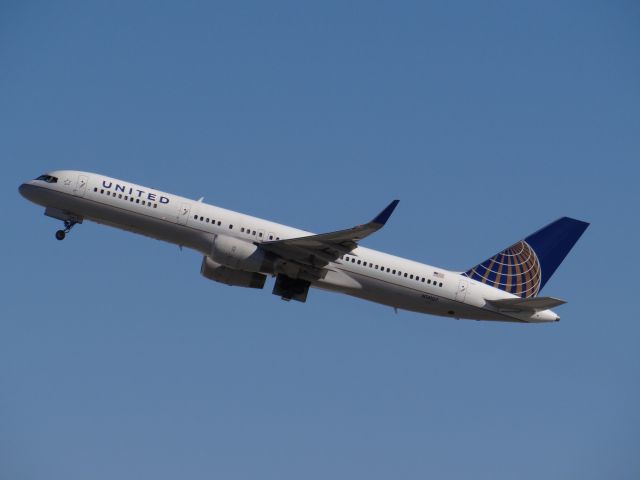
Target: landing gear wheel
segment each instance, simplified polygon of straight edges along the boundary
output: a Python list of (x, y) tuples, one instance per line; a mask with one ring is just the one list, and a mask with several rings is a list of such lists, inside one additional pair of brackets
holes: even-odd
[(74, 226), (79, 222), (74, 219), (69, 219), (71, 220), (64, 220), (64, 223), (65, 229), (56, 231), (55, 235), (56, 239), (61, 241), (61, 240), (65, 239), (67, 233), (69, 233)]

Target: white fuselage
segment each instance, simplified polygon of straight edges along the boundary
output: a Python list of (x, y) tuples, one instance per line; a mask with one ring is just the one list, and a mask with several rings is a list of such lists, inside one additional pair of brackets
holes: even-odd
[[(253, 243), (308, 236), (312, 233), (142, 186), (93, 173), (65, 170), (52, 172), (59, 180), (52, 184), (36, 180), (27, 182), (20, 187), (20, 192), (31, 201), (48, 208), (50, 212), (75, 215), (80, 218), (115, 227), (196, 250), (206, 256), (210, 256), (216, 236), (226, 236)], [(525, 322), (554, 322), (560, 318), (550, 309), (531, 313), (499, 310), (486, 301), (515, 297), (511, 294), (466, 277), (457, 273), (359, 246), (355, 250), (326, 266), (327, 273), (322, 279), (312, 282), (313, 287), (342, 293), (400, 309), (455, 318)]]

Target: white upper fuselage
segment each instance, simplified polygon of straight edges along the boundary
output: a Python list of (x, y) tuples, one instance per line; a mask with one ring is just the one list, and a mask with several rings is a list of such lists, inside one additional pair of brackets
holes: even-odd
[[(93, 173), (66, 170), (48, 173), (58, 179), (55, 184), (36, 179), (25, 183), (20, 187), (21, 194), (30, 200), (55, 212), (72, 215), (190, 248), (209, 256), (216, 236), (226, 236), (253, 243), (308, 236), (312, 233), (142, 186)], [(351, 252), (326, 266), (327, 275), (311, 284), (315, 287), (335, 291), (405, 310), (457, 318), (531, 322), (556, 322), (559, 318), (551, 309), (529, 313), (500, 310), (486, 301), (516, 297), (508, 293), (454, 272), (359, 246)]]

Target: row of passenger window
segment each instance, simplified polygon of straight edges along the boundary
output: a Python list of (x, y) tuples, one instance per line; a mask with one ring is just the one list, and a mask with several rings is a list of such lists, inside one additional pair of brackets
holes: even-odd
[[(250, 228), (241, 227), (241, 232), (254, 237), (263, 238), (263, 235), (264, 236), (262, 231), (257, 231)], [(273, 233), (269, 233), (268, 236), (268, 240), (272, 241), (273, 240), (280, 240), (280, 237), (275, 237), (275, 239)]]
[[(263, 239), (265, 234), (261, 231), (252, 230), (251, 228), (241, 227), (240, 229), (241, 233), (255, 237)], [(196, 214), (193, 218), (201, 222), (205, 223), (209, 223), (213, 225), (221, 226), (221, 221), (217, 221), (208, 217), (200, 216)], [(268, 236), (268, 240), (280, 240), (280, 237), (274, 237), (274, 235), (270, 233)], [(233, 229), (233, 225), (229, 225), (229, 229)]]
[(113, 191), (102, 189), (99, 190), (97, 187), (94, 187), (93, 191), (98, 193), (127, 201), (134, 202), (141, 205), (150, 207), (157, 208), (158, 204), (150, 201), (138, 198), (133, 197), (135, 196), (124, 195), (121, 193), (117, 193)]
[[(210, 223), (213, 225), (215, 225), (217, 220), (208, 218), (202, 216), (194, 215), (194, 220), (198, 220), (205, 223)], [(221, 221), (217, 221), (217, 225), (219, 226), (221, 225)], [(233, 227), (234, 226), (230, 225), (229, 228), (232, 229)]]
[(254, 230), (253, 231), (249, 228), (241, 227), (241, 233), (246, 233), (246, 234), (254, 237), (258, 236), (260, 238), (264, 237), (263, 236), (263, 232)]
[(392, 275), (396, 275), (414, 280), (414, 279), (418, 282), (425, 283), (439, 287), (443, 287), (443, 283), (423, 277), (398, 270), (387, 267), (381, 266), (345, 255), (346, 256), (340, 257), (347, 262), (349, 262), (373, 269), (392, 274)]

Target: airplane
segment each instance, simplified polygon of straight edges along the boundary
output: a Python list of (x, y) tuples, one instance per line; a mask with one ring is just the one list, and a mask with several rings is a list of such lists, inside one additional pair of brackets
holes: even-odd
[(403, 310), (452, 318), (527, 323), (559, 322), (560, 317), (551, 309), (567, 302), (557, 298), (538, 295), (590, 223), (566, 217), (559, 219), (463, 272), (451, 271), (363, 247), (358, 244), (385, 225), (400, 201), (394, 200), (369, 222), (348, 229), (316, 234), (204, 203), (203, 199), (193, 200), (95, 173), (69, 170), (47, 172), (19, 186), (19, 192), (23, 197), (45, 208), (44, 215), (63, 221), (64, 227), (55, 233), (57, 240), (63, 240), (73, 227), (87, 220), (121, 229), (196, 250), (202, 254), (201, 274), (208, 279), (228, 285), (257, 289), (263, 289), (268, 276), (276, 277), (272, 293), (288, 301), (306, 302), (310, 287), (341, 293)]

